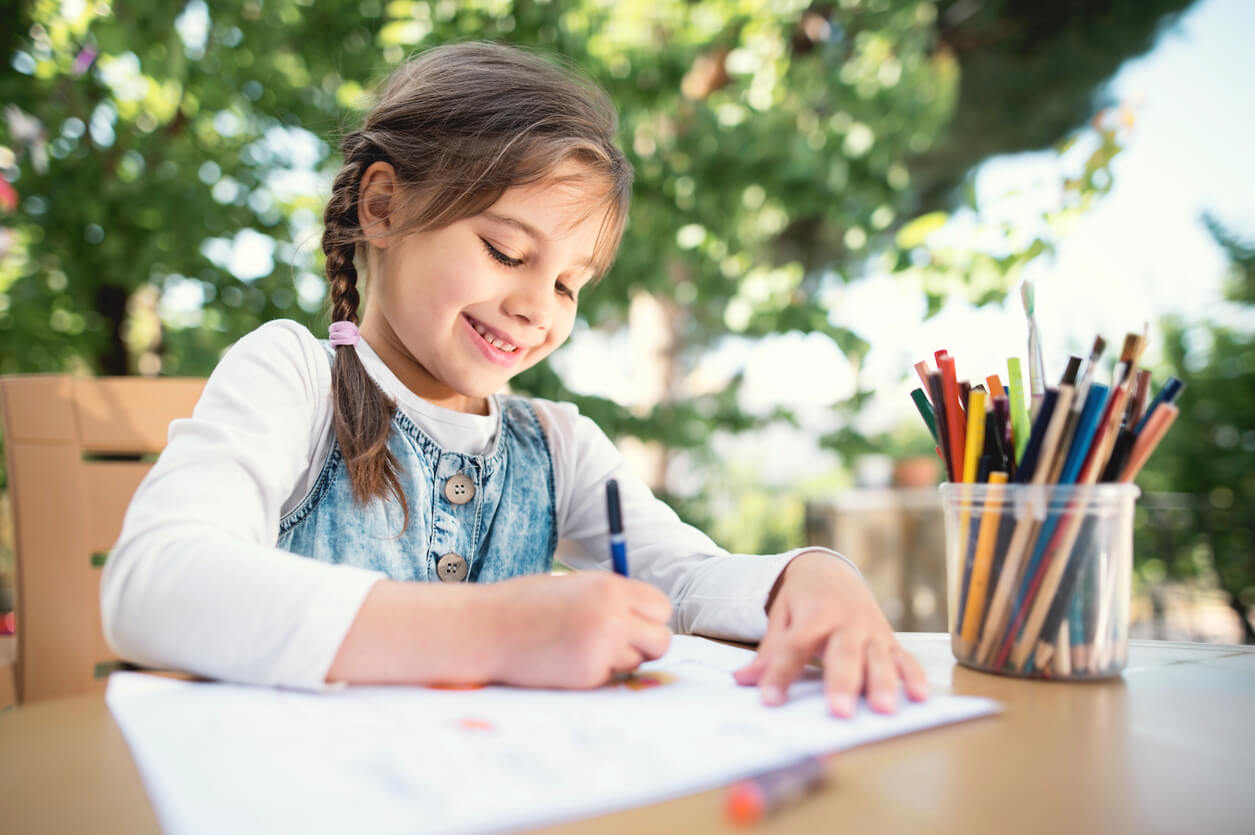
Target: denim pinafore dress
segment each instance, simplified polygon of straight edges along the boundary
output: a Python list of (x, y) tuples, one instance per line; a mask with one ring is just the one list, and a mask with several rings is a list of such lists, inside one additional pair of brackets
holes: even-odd
[(410, 518), (403, 532), (404, 514), (396, 498), (374, 499), (363, 505), (356, 503), (339, 443), (334, 440), (316, 482), (302, 502), (280, 520), (278, 548), (325, 562), (348, 564), (382, 572), (394, 580), (461, 582), (490, 582), (551, 570), (557, 539), (553, 463), (544, 431), (532, 406), (522, 398), (504, 395), (498, 399), (501, 424), (494, 444), (487, 455), (468, 455), (443, 449), (399, 409), (393, 416), (388, 445), (398, 463)]

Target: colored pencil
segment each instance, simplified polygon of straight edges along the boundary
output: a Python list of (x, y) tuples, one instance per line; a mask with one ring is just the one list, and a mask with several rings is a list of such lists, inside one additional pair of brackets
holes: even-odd
[(922, 383), (924, 389), (926, 392), (928, 386), (927, 377), (929, 370), (926, 360), (917, 361), (913, 366)]
[(967, 483), (976, 483), (976, 471), (978, 460), (984, 449), (986, 395), (984, 391), (977, 389), (969, 393), (969, 404), (966, 416), (967, 428), (964, 451), (963, 481)]
[(935, 443), (940, 443), (932, 407), (922, 388), (916, 388), (911, 391), (911, 396)]
[(996, 471), (989, 474), (989, 487), (981, 519), (976, 548), (975, 562), (969, 583), (961, 636), (969, 645), (975, 642), (979, 636), (979, 628), (983, 615), (988, 583), (993, 560), (993, 551), (999, 528), (1004, 487), (1009, 479), (1005, 472)]
[(1146, 342), (1146, 334), (1127, 333), (1109, 386), (1095, 380), (1107, 342), (1098, 335), (1086, 357), (1070, 356), (1058, 387), (1045, 389), (1030, 281), (1020, 288), (1030, 324), (1030, 389), (1035, 396), (1031, 415), (1025, 407), (1023, 368), (1018, 357), (1008, 358), (1006, 383), (995, 373), (972, 385), (957, 378), (954, 358), (944, 349), (936, 351), (936, 372), (924, 360), (914, 365), (924, 384), (910, 395), (934, 440), (950, 481), (960, 490), (948, 565), (952, 646), (960, 662), (1030, 675), (1067, 678), (1112, 672), (1125, 654), (1130, 543), (1109, 542), (1112, 522), (1097, 518), (1089, 504), (1099, 481), (1129, 482), (1136, 477), (1180, 411), (1175, 403), (1185, 384), (1171, 376), (1150, 402), (1150, 373), (1137, 367)]
[(937, 352), (938, 367), (942, 377), (949, 441), (948, 451), (952, 464), (952, 479), (961, 481), (963, 473), (963, 456), (967, 429), (964, 412), (960, 401), (954, 360), (945, 350)]
[(943, 382), (940, 372), (935, 372), (928, 373), (928, 387), (933, 405), (933, 414), (936, 425), (938, 444), (941, 451), (947, 474), (947, 480), (952, 483), (960, 480), (954, 468), (952, 456), (950, 450), (951, 439), (949, 431), (949, 421), (943, 387)]
[(1008, 367), (1008, 385), (1010, 393), (1011, 414), (1016, 461), (1022, 460), (1029, 440), (1030, 428), (1030, 421), (1024, 395), (1021, 365), (1019, 357), (1011, 357), (1007, 359)]
[[(1024, 515), (1018, 522), (1010, 543), (995, 593), (994, 601), (984, 625), (978, 657), (988, 666), (997, 650), (997, 641), (1004, 636), (1004, 628), (1009, 617), (1015, 588), (1019, 584), (1021, 573), (1020, 567), (1029, 546), (1035, 537), (1039, 525), (1030, 515)], [(1033, 431), (1034, 438), (1042, 437), (1039, 456), (1048, 461), (1053, 455), (1066, 420), (1073, 394), (1073, 387), (1065, 384), (1058, 387), (1054, 405), (1048, 414), (1045, 405), (1048, 399), (1043, 396), (1043, 408), (1034, 425), (1047, 424), (1044, 432)], [(1045, 484), (1047, 467), (1036, 467), (1030, 483), (1041, 486)], [(1045, 495), (1043, 487), (1040, 492), (1028, 497), (1040, 501)]]

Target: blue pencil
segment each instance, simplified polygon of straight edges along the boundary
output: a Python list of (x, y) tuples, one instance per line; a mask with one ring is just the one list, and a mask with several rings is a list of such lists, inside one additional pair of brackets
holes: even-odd
[[(1095, 430), (1105, 406), (1109, 388), (1101, 384), (1093, 384), (1088, 393), (1058, 484), (1071, 484), (1075, 482), (1095, 434)], [(1022, 584), (1013, 606), (1011, 623), (1015, 623), (1021, 609), (1029, 602), (1026, 598), (1030, 587), (1061, 518), (1059, 511), (1051, 511), (1044, 523), (1034, 548), (1034, 552), (1022, 576)]]
[(1184, 387), (1184, 382), (1174, 376), (1170, 376), (1155, 396), (1142, 417), (1135, 430), (1137, 434), (1141, 433), (1154, 410), (1163, 403), (1173, 403)]
[(1097, 427), (1106, 404), (1109, 391), (1107, 386), (1095, 383), (1091, 385), (1089, 393), (1086, 397), (1081, 416), (1059, 480), (1060, 485), (1074, 483), (1078, 477), (1096, 433)]
[(629, 576), (626, 551), (626, 542), (624, 536), (619, 491), (616, 479), (608, 479), (606, 483), (607, 506), (610, 534), (610, 548), (613, 568), (616, 574), (625, 577)]

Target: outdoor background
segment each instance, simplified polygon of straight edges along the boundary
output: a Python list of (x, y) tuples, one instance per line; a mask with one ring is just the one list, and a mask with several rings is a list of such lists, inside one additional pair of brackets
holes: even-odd
[[(1006, 356), (1026, 354), (1019, 283), (1034, 279), (1049, 378), (1102, 333), (1111, 347), (1148, 322), (1155, 388), (1173, 373), (1187, 381), (1180, 418), (1140, 480), (1134, 635), (1222, 641), (1255, 641), (1255, 161), (1252, 156), (1255, 7), (1245, 0), (939, 0), (775, 0), (465, 0), (187, 2), (37, 1), (0, 4), (0, 373), (206, 375), (232, 341), (271, 317), (295, 318), (321, 333), (327, 325), (319, 243), (321, 208), (337, 164), (337, 138), (361, 119), (372, 85), (416, 49), (475, 37), (529, 45), (566, 56), (607, 88), (621, 111), (621, 142), (638, 172), (629, 229), (613, 272), (586, 298), (571, 343), (517, 381), (516, 390), (575, 402), (614, 436), (654, 488), (731, 550), (776, 551), (822, 537), (832, 508), (883, 507), (894, 488), (928, 492), (939, 477), (928, 436), (911, 405), (912, 363), (943, 347), (956, 356), (961, 378), (1006, 373)], [(941, 571), (938, 548), (852, 557), (907, 562), (918, 575)], [(11, 533), (0, 505), (0, 610), (11, 605)], [(888, 611), (936, 609), (922, 590), (908, 590)]]

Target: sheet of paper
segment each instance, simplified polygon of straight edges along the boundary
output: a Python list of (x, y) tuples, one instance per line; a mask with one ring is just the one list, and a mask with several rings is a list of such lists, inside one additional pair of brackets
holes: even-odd
[(842, 720), (830, 716), (816, 675), (794, 684), (785, 707), (763, 708), (756, 689), (737, 686), (730, 673), (751, 658), (749, 651), (687, 636), (675, 636), (666, 657), (645, 665), (631, 680), (592, 691), (527, 690), (501, 686), (459, 691), (412, 687), (356, 687), (316, 694), (216, 683), (195, 683), (133, 673), (113, 674), (106, 700), (131, 749), (164, 832), (171, 834), (233, 832), (460, 832), (527, 828), (603, 813), (704, 790), (795, 759), (997, 712), (996, 702), (968, 697), (935, 696), (923, 704), (905, 703), (893, 717), (874, 714), (863, 703), (854, 719)]

